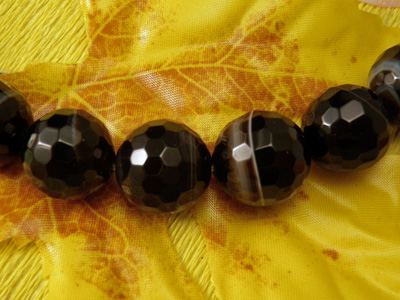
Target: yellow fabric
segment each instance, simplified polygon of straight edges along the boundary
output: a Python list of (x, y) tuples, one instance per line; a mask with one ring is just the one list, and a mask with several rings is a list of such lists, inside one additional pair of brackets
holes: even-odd
[[(380, 7), (371, 5), (370, 4), (360, 3), (359, 8), (364, 11), (374, 14), (375, 14), (381, 17), (385, 25), (395, 27), (400, 27), (400, 7)], [(400, 6), (400, 2), (399, 5)]]
[(35, 1), (27, 0), (2, 0), (0, 3), (0, 35), (1, 39), (0, 43), (1, 47), (0, 56), (0, 73), (22, 71), (27, 63), (51, 62), (62, 63), (80, 63), (85, 59), (89, 45), (89, 41), (86, 34), (84, 17), (83, 12), (80, 8), (80, 0), (74, 0), (63, 1), (59, 0), (54, 1), (50, 0)]
[[(400, 299), (400, 151), (394, 146), (383, 160), (370, 169), (353, 174), (332, 174), (313, 165), (310, 175), (297, 195), (281, 204), (270, 208), (253, 208), (242, 205), (225, 195), (214, 179), (206, 193), (193, 209), (178, 215), (153, 215), (141, 212), (124, 200), (114, 178), (98, 193), (73, 203), (50, 199), (32, 186), (17, 162), (0, 171), (0, 240), (12, 239), (20, 246), (35, 242), (42, 256), (44, 277), (48, 286), (48, 299), (371, 299)], [(0, 38), (21, 47), (7, 48), (8, 55), (1, 52), (0, 70), (19, 71), (28, 61), (53, 63), (31, 64), (22, 72), (0, 75), (0, 79), (19, 90), (31, 104), (35, 119), (56, 108), (69, 107), (85, 109), (104, 122), (111, 132), (116, 150), (131, 130), (152, 119), (165, 118), (181, 121), (200, 134), (211, 151), (219, 133), (226, 123), (252, 109), (279, 111), (298, 122), (310, 101), (330, 86), (347, 83), (365, 85), (369, 68), (379, 54), (399, 41), (400, 29), (385, 27), (378, 16), (361, 11), (356, 1), (342, 0), (310, 1), (303, 0), (243, 1), (192, 0), (152, 0), (144, 1), (122, 0), (87, 1), (73, 11), (73, 16), (84, 15), (90, 46), (81, 45), (82, 39), (70, 34), (61, 39), (50, 38), (52, 33), (43, 28), (43, 44), (36, 45), (37, 39), (28, 39), (25, 34), (30, 26), (40, 31), (39, 16), (20, 28), (11, 22), (0, 31)], [(52, 21), (67, 33), (79, 32), (83, 23), (76, 20), (67, 26), (66, 12), (61, 8), (52, 11)], [(0, 7), (10, 16), (19, 4), (7, 0)], [(47, 16), (46, 3), (41, 6), (42, 14)], [(21, 7), (29, 2), (17, 0)]]
[(24, 246), (18, 248), (12, 240), (8, 240), (0, 243), (0, 299), (20, 299), (41, 300), (48, 299), (48, 280), (43, 279), (41, 257), (38, 248), (34, 243), (30, 243)]

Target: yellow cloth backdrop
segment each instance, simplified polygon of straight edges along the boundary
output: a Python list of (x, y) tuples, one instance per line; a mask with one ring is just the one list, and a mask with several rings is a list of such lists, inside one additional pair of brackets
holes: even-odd
[[(398, 139), (387, 155), (372, 168), (352, 174), (332, 174), (313, 165), (309, 176), (297, 195), (279, 205), (266, 208), (253, 208), (239, 204), (225, 194), (214, 178), (206, 193), (191, 210), (177, 215), (153, 215), (142, 212), (124, 200), (114, 177), (98, 192), (81, 201), (69, 202), (52, 199), (35, 189), (25, 176), (19, 162), (0, 170), (0, 224), (1, 258), (0, 295), (4, 299), (66, 299), (218, 299), (400, 299), (400, 153)], [(365, 85), (370, 66), (382, 51), (400, 42), (400, 29), (385, 26), (379, 16), (366, 12), (369, 8), (352, 0), (309, 1), (305, 0), (190, 0), (123, 0), (49, 1), (8, 0), (0, 2), (0, 67), (2, 80), (21, 92), (31, 104), (35, 119), (57, 108), (77, 108), (87, 110), (107, 125), (117, 150), (128, 133), (145, 122), (162, 117), (183, 122), (201, 135), (211, 152), (219, 133), (226, 123), (251, 110), (275, 110), (291, 118), (298, 124), (309, 103), (330, 86), (348, 83)], [(27, 285), (11, 283), (9, 275), (30, 273)], [(23, 268), (25, 259), (33, 268)]]

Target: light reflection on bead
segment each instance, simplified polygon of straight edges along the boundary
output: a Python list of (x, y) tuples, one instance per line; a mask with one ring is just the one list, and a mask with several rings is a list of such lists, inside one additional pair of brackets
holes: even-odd
[(313, 160), (322, 167), (331, 171), (349, 172), (366, 168), (371, 166), (384, 156), (388, 149), (391, 138), (392, 127), (380, 110), (378, 103), (378, 97), (372, 92), (365, 88), (348, 85), (344, 85), (329, 89), (311, 104), (303, 118), (303, 123), (305, 139)]
[(176, 213), (192, 206), (205, 191), (210, 181), (211, 173), (211, 158), (206, 146), (197, 133), (193, 131), (185, 125), (166, 120), (156, 120), (147, 123), (132, 132), (121, 146), (117, 154), (116, 165), (116, 174), (118, 183), (128, 200), (145, 210), (158, 213), (167, 212)]
[(381, 104), (386, 110), (390, 121), (396, 125), (400, 125), (400, 45), (397, 45), (385, 51), (384, 51), (374, 64), (371, 69), (369, 74), (368, 83), (369, 88), (375, 92), (380, 98)]
[(24, 168), (34, 185), (53, 198), (73, 200), (81, 199), (101, 187), (112, 175), (115, 156), (110, 136), (104, 125), (97, 119), (84, 111), (71, 109), (61, 109), (45, 115), (31, 126), (31, 133), (24, 156)]
[(301, 130), (290, 120), (275, 112), (253, 111), (229, 123), (223, 130), (218, 138), (213, 156), (214, 174), (227, 193), (240, 202), (254, 206), (268, 206), (291, 196), (296, 189), (300, 186), (307, 175), (309, 170), (310, 159), (304, 149), (304, 142)]
[(31, 110), (29, 105), (22, 95), (8, 87), (8, 86), (0, 82), (0, 166), (4, 166), (13, 160), (16, 156), (21, 154), (26, 144), (27, 135), (29, 126), (33, 122)]

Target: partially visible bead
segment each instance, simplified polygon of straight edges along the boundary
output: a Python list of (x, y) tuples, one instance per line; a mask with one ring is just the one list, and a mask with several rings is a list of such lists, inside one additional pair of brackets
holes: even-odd
[(0, 82), (0, 166), (4, 166), (16, 157), (16, 156), (21, 154), (26, 144), (26, 140), (29, 127), (33, 121), (30, 107), (22, 95)]
[(383, 106), (389, 115), (389, 120), (396, 125), (400, 125), (400, 45), (396, 45), (382, 53), (372, 67), (369, 74), (368, 83), (369, 88), (373, 90), (379, 96)]
[(100, 188), (112, 175), (114, 166), (115, 154), (109, 133), (103, 124), (96, 118), (85, 111), (72, 109), (60, 109), (45, 115), (33, 124), (30, 130), (30, 136), (24, 156), (24, 169), (31, 179), (35, 186), (54, 198), (73, 200), (81, 199)]
[(375, 163), (386, 153), (391, 139), (392, 127), (377, 105), (377, 95), (365, 88), (348, 85), (344, 85), (329, 89), (312, 103), (303, 118), (304, 133), (307, 146), (313, 159), (319, 165), (326, 169), (333, 171), (353, 171), (363, 169), (371, 166)]
[(117, 180), (128, 200), (145, 210), (156, 212), (179, 212), (193, 205), (204, 192), (209, 184), (211, 175), (211, 159), (208, 149), (197, 133), (185, 125), (166, 120), (157, 120), (149, 122), (132, 132), (118, 150), (116, 162), (116, 170)]
[(289, 197), (302, 183), (309, 171), (310, 159), (304, 148), (304, 140), (301, 130), (295, 123), (275, 112), (253, 111), (242, 116), (229, 123), (222, 131), (217, 141), (213, 155), (214, 171), (216, 177), (227, 193), (240, 202), (254, 206), (264, 206), (271, 205), (282, 199)]

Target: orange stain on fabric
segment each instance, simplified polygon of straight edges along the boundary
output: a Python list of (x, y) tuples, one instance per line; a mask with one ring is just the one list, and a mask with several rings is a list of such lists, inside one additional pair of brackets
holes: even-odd
[(225, 247), (226, 243), (227, 235), (227, 229), (223, 227), (219, 226), (208, 226), (204, 224), (202, 226), (202, 234), (203, 232), (205, 238), (210, 240), (214, 243), (222, 247)]
[(321, 252), (326, 255), (331, 258), (331, 259), (335, 261), (339, 258), (339, 254), (336, 250), (332, 249), (326, 249)]
[(276, 227), (281, 228), (285, 234), (289, 232), (290, 230), (289, 224), (288, 223), (281, 220), (275, 220), (271, 222), (273, 223), (272, 224)]
[[(81, 65), (60, 65), (48, 63), (28, 66), (24, 71), (17, 74), (1, 74), (0, 78), (21, 92), (31, 104), (35, 119), (54, 109), (71, 107), (88, 111), (103, 122), (110, 131), (115, 146), (119, 147), (129, 132), (148, 121), (161, 118), (167, 118), (185, 123), (207, 141), (210, 150), (218, 135), (216, 128), (222, 128), (227, 122), (253, 109), (277, 111), (288, 116), (301, 116), (312, 100), (333, 84), (299, 68), (302, 51), (301, 43), (288, 34), (291, 16), (287, 11), (287, 1), (255, 1), (237, 17), (237, 23), (226, 39), (218, 40), (218, 28), (204, 28), (197, 24), (197, 13), (187, 20), (186, 26), (178, 25), (177, 15), (185, 15), (186, 4), (181, 2), (154, 0), (129, 0), (99, 1), (82, 1), (87, 21), (87, 30), (91, 45), (87, 59)], [(194, 299), (201, 299), (198, 284), (187, 280), (188, 276), (172, 245), (167, 229), (168, 216), (154, 216), (140, 211), (124, 199), (114, 178), (99, 191), (84, 200), (71, 203), (50, 198), (36, 190), (22, 174), (22, 170), (17, 164), (3, 169), (0, 175), (0, 239), (19, 238), (34, 240), (46, 245), (51, 245), (55, 260), (68, 261), (59, 268), (60, 274), (72, 274), (81, 285), (75, 287), (89, 288), (102, 296), (115, 299), (132, 299), (152, 295), (153, 299), (163, 299), (163, 289), (150, 289), (154, 282), (161, 282), (167, 294), (179, 299), (192, 294)], [(217, 245), (212, 250), (228, 247), (230, 235), (238, 228), (227, 226), (239, 219), (250, 224), (260, 219), (289, 233), (290, 228), (287, 222), (276, 219), (293, 207), (290, 201), (269, 208), (256, 208), (243, 205), (226, 196), (214, 180), (209, 188), (218, 191), (206, 193), (204, 202), (219, 199), (212, 214), (199, 214), (203, 220), (198, 224), (208, 224), (214, 217), (223, 220), (216, 226), (200, 225), (205, 238)], [(233, 250), (234, 266), (252, 272), (260, 270), (270, 261), (269, 257), (252, 255), (250, 249)], [(68, 282), (50, 276), (50, 285), (56, 283), (68, 292)], [(331, 248), (321, 251), (333, 260), (339, 259), (339, 253)], [(214, 36), (207, 44), (203, 39), (208, 30)], [(300, 191), (298, 198), (306, 200), (312, 196)], [(261, 272), (256, 277), (265, 283), (265, 275)], [(185, 28), (197, 25), (188, 34)], [(212, 1), (202, 7), (213, 6), (216, 2)]]
[(296, 198), (300, 199), (301, 200), (305, 201), (309, 200), (309, 195), (305, 193), (305, 192), (301, 190), (302, 191), (300, 191), (296, 194)]

